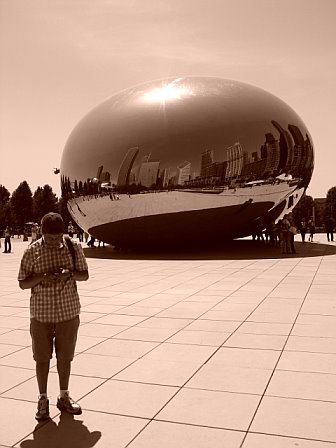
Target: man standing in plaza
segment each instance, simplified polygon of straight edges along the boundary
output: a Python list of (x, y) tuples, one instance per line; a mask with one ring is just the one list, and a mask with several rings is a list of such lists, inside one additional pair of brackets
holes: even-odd
[(334, 236), (333, 234), (335, 225), (335, 221), (331, 216), (327, 216), (325, 222), (325, 227), (328, 241), (334, 241)]
[(7, 253), (11, 253), (11, 233), (9, 227), (7, 226), (5, 230), (5, 248), (4, 252)]
[(36, 419), (40, 421), (49, 418), (49, 402), (47, 392), (47, 386), (50, 362), (54, 346), (56, 353), (60, 392), (57, 402), (58, 409), (77, 415), (82, 413), (81, 408), (69, 395), (69, 384), (71, 365), (74, 355), (79, 324), (80, 303), (76, 285), (76, 281), (86, 281), (89, 277), (87, 263), (81, 245), (74, 241), (63, 236), (64, 230), (64, 223), (62, 217), (57, 213), (48, 213), (41, 219), (42, 237), (26, 249), (22, 257), (18, 277), (20, 289), (31, 289), (30, 306), (30, 331), (32, 339), (33, 356), (36, 363), (36, 374), (39, 391)]

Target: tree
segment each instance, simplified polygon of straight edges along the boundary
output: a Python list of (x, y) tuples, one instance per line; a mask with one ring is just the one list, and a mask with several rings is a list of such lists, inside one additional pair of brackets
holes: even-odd
[(9, 203), (10, 198), (10, 194), (8, 190), (2, 185), (0, 183), (0, 229), (4, 229), (7, 225), (11, 225), (11, 214), (10, 201)]
[(22, 231), (23, 231), (25, 223), (31, 221), (33, 217), (33, 201), (31, 189), (26, 181), (23, 181), (13, 193), (10, 201), (13, 213), (16, 228), (17, 227)]
[(294, 221), (297, 225), (301, 222), (302, 218), (305, 218), (307, 222), (313, 214), (314, 203), (314, 199), (310, 196), (304, 194), (298, 203), (293, 210), (293, 215)]
[(58, 200), (56, 196), (53, 192), (51, 187), (48, 185), (44, 185), (44, 187), (38, 187), (34, 193), (33, 200), (33, 211), (34, 221), (40, 223), (41, 219), (46, 213), (53, 212), (59, 212)]
[(326, 204), (326, 209), (325, 214), (331, 217), (336, 220), (336, 186), (335, 186), (331, 188), (330, 188), (327, 193)]
[(59, 212), (61, 215), (65, 224), (65, 229), (70, 221), (73, 220), (73, 219), (70, 214), (67, 207), (67, 201), (66, 199), (62, 197), (59, 201)]

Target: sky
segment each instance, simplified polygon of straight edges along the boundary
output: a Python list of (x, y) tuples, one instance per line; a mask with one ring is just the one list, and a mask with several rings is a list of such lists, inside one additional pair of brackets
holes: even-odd
[(329, 188), (336, 186), (336, 152), (334, 140), (336, 123), (336, 0), (93, 0), (0, 0), (0, 183), (12, 193), (23, 180), (27, 181), (33, 193), (38, 186), (50, 185), (55, 193), (60, 196), (59, 176), (53, 173), (53, 168), (59, 167), (63, 149), (72, 130), (81, 118), (96, 105), (119, 91), (140, 83), (160, 78), (188, 76), (215, 76), (245, 82), (262, 88), (279, 97), (295, 110), (305, 123), (312, 137), (315, 151), (315, 168), (307, 193), (314, 197), (325, 197)]

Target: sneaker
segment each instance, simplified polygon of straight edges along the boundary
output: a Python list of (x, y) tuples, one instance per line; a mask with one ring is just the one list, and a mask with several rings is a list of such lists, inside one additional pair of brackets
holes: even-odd
[(42, 420), (46, 420), (50, 418), (49, 411), (49, 401), (46, 397), (42, 396), (43, 397), (39, 398), (37, 406), (37, 411), (35, 416), (36, 420), (40, 421)]
[(57, 404), (57, 408), (61, 411), (65, 411), (71, 414), (75, 415), (79, 415), (83, 412), (79, 404), (74, 401), (68, 394), (65, 394), (64, 397), (58, 397)]

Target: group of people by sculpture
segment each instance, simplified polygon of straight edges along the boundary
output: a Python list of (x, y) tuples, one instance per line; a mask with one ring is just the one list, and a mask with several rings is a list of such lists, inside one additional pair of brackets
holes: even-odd
[[(288, 213), (276, 223), (273, 221), (268, 221), (265, 225), (261, 219), (257, 219), (253, 224), (252, 235), (252, 240), (264, 242), (272, 247), (282, 248), (282, 254), (296, 254), (295, 244), (294, 243), (296, 234), (300, 234), (302, 242), (305, 243), (308, 235), (308, 242), (313, 242), (316, 230), (314, 217), (313, 216), (307, 219), (303, 216), (298, 224), (295, 223), (292, 213)], [(335, 220), (331, 217), (327, 217), (324, 223), (328, 241), (334, 241), (334, 236)]]

